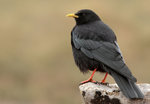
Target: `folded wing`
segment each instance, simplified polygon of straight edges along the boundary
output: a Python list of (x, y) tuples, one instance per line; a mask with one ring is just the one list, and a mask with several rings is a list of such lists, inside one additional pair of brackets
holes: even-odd
[(72, 34), (73, 36), (73, 40), (74, 46), (78, 49), (79, 49), (88, 57), (96, 60), (100, 62), (109, 67), (114, 71), (131, 80), (135, 82), (136, 82), (136, 78), (132, 76), (132, 74), (126, 65), (123, 59), (119, 48), (117, 44), (116, 43), (116, 42), (97, 41), (86, 39), (81, 39), (76, 36), (77, 35)]

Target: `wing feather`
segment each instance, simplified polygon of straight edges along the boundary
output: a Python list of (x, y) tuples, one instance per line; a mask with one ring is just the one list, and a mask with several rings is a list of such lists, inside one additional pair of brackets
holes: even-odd
[(104, 64), (109, 67), (116, 72), (121, 74), (122, 75), (129, 78), (130, 79), (134, 81), (136, 81), (136, 78), (133, 77), (132, 74), (126, 65), (122, 57), (120, 50), (118, 46), (114, 41), (114, 43), (101, 41), (97, 41), (91, 40), (81, 39), (74, 35), (73, 36), (73, 43), (74, 43), (76, 48), (81, 50), (87, 57), (92, 58), (98, 61), (103, 63)]

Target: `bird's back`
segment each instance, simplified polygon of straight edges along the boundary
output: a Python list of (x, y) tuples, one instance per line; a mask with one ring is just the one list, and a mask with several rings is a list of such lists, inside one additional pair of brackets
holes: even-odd
[(105, 24), (101, 21), (96, 21), (91, 23), (80, 25), (75, 26), (75, 27), (72, 31), (73, 35), (76, 35), (78, 38), (88, 40), (99, 41), (103, 41), (112, 42), (116, 41), (116, 37), (115, 34), (109, 26)]

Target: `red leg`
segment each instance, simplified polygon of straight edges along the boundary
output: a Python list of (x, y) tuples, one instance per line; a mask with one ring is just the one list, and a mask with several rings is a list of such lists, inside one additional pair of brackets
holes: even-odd
[(106, 77), (107, 79), (108, 72), (106, 72), (104, 79), (103, 78), (102, 83), (105, 83)]
[(92, 82), (96, 82), (92, 80), (94, 79), (92, 79), (94, 75), (94, 73), (95, 73), (97, 69), (94, 69), (94, 70), (90, 78), (87, 80), (81, 82), (83, 85), (83, 83)]

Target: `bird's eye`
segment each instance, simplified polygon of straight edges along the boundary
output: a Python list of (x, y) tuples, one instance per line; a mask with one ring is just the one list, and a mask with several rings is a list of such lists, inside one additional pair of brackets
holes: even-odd
[(82, 16), (87, 15), (85, 13), (81, 13), (78, 15)]

